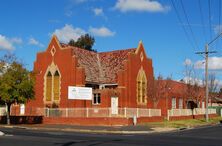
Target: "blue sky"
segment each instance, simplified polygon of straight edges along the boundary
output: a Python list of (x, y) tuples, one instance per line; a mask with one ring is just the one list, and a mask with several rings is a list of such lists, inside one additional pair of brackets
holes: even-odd
[[(204, 63), (202, 63), (204, 58), (194, 52), (204, 50), (204, 45), (219, 33), (221, 21), (219, 0), (214, 0), (210, 1), (204, 0), (152, 0), (61, 0), (22, 0), (18, 1), (14, 0), (2, 0), (0, 7), (0, 16), (1, 20), (0, 27), (0, 57), (8, 52), (12, 52), (25, 62), (27, 69), (32, 70), (34, 61), (36, 57), (36, 53), (45, 50), (50, 40), (52, 34), (56, 34), (62, 42), (66, 42), (71, 38), (77, 39), (81, 34), (88, 33), (95, 36), (96, 42), (93, 48), (100, 52), (138, 47), (139, 40), (142, 40), (148, 56), (153, 59), (153, 65), (156, 77), (160, 74), (166, 77), (171, 75), (176, 80), (184, 78), (184, 62), (189, 65), (193, 63), (197, 70), (200, 80), (204, 74), (203, 67)], [(216, 42), (210, 46), (210, 50), (215, 50), (219, 53), (211, 55), (209, 66), (212, 72), (216, 73), (218, 80), (221, 80), (220, 76), (222, 67), (221, 48), (222, 37)], [(180, 18), (177, 17), (177, 13)]]

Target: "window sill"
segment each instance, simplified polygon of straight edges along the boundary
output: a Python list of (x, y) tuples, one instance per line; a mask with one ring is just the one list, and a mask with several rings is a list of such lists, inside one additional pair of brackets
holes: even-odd
[(98, 105), (101, 105), (101, 103), (93, 103), (91, 104), (96, 106)]

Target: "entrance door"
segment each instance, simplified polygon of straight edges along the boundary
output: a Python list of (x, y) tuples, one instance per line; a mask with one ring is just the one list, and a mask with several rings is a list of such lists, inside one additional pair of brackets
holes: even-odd
[(118, 97), (111, 97), (111, 114), (118, 114)]

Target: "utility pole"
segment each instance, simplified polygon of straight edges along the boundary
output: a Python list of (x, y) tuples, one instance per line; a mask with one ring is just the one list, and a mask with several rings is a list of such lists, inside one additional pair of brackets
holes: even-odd
[(208, 51), (208, 46), (210, 45), (218, 39), (222, 34), (222, 32), (217, 36), (210, 42), (205, 45), (205, 51), (203, 52), (196, 52), (196, 54), (205, 54), (205, 78), (206, 94), (205, 92), (206, 100), (206, 122), (210, 121), (209, 120), (208, 111), (208, 101), (209, 97), (208, 99), (209, 94), (208, 83), (208, 58), (209, 54), (216, 53), (218, 52), (214, 51)]
[(206, 116), (205, 114), (206, 122), (210, 121), (209, 120), (209, 118), (208, 114), (209, 116), (208, 111), (208, 103), (209, 97), (208, 99), (209, 94), (208, 81), (208, 58), (209, 54), (216, 53), (216, 51), (208, 51), (208, 45), (210, 44), (206, 44), (205, 47), (205, 51), (203, 52), (196, 52), (196, 54), (205, 54), (205, 83), (206, 89), (204, 90), (206, 90), (205, 94), (206, 102), (206, 114), (205, 112)]

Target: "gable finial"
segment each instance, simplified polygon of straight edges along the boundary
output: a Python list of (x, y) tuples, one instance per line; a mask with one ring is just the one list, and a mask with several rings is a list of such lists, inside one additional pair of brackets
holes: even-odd
[(136, 50), (136, 53), (138, 53), (141, 46), (143, 46), (142, 40), (140, 40), (138, 46)]

